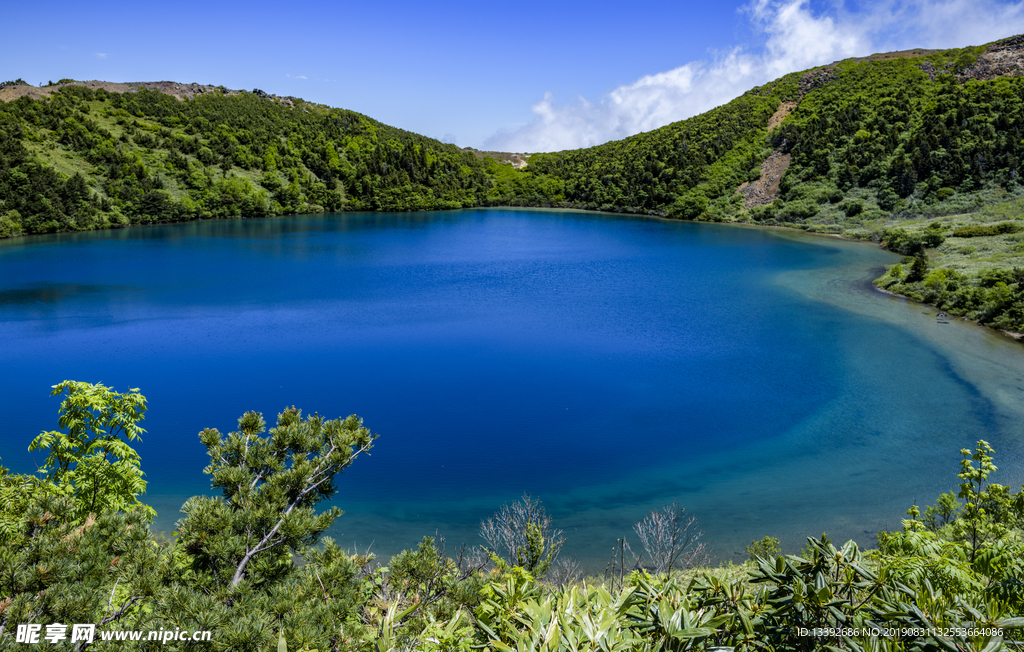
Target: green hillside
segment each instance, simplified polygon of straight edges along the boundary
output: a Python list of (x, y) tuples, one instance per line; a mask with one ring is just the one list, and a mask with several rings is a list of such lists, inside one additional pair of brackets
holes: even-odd
[(1024, 151), (1024, 37), (1015, 37), (984, 46), (948, 51), (911, 51), (853, 59), (786, 76), (701, 115), (643, 134), (591, 148), (530, 156), (527, 167), (389, 127), (359, 114), (287, 98), (210, 87), (184, 99), (140, 86), (124, 93), (68, 81), (13, 99), (23, 82), (0, 83), (0, 146), (0, 236), (118, 227), (129, 224), (348, 210), (428, 210), (495, 205), (575, 208), (648, 214), (691, 220), (759, 223), (877, 241), (909, 258), (877, 281), (886, 288), (1006, 330), (1024, 330), (1024, 195), (1018, 161)]

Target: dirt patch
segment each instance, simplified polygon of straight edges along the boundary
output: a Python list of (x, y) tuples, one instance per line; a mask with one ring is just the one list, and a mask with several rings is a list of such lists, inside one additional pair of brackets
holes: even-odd
[(531, 154), (525, 153), (513, 153), (475, 150), (474, 148), (468, 147), (462, 150), (471, 153), (479, 159), (490, 158), (494, 159), (500, 162), (510, 164), (513, 168), (520, 169), (526, 167)]
[(782, 175), (789, 166), (791, 161), (791, 154), (776, 150), (761, 165), (761, 177), (753, 182), (745, 182), (739, 186), (736, 192), (743, 195), (745, 208), (750, 208), (771, 203), (777, 198), (779, 186)]
[[(781, 148), (775, 150), (761, 165), (761, 176), (753, 182), (744, 182), (737, 188), (736, 193), (743, 195), (745, 208), (750, 208), (771, 203), (777, 198), (781, 176), (789, 166), (791, 161), (791, 154), (782, 152)], [(768, 130), (770, 131), (780, 126), (784, 119), (800, 104), (794, 101), (787, 101), (781, 103), (768, 121)]]
[(797, 107), (798, 103), (791, 101), (786, 102), (782, 102), (773, 115), (769, 118), (768, 125), (768, 130), (771, 131), (780, 125), (785, 118)]

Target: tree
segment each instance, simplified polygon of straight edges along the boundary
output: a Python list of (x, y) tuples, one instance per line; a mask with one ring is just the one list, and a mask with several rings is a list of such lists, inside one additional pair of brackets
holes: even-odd
[(37, 476), (22, 474), (11, 474), (8, 469), (0, 465), (0, 545), (9, 545), (24, 528), (27, 521), (27, 511), (41, 497), (52, 494), (52, 490)]
[[(458, 549), (454, 559), (447, 556), (444, 537), (424, 537), (415, 550), (405, 550), (393, 556), (386, 568), (378, 568), (364, 582), (364, 587), (372, 586), (371, 604), (390, 604), (393, 608), (391, 623), (397, 627), (417, 618), (424, 623), (441, 618), (449, 618), (462, 608), (471, 610), (480, 603), (480, 592), (486, 582), (480, 572), (489, 561), (480, 548), (467, 549), (465, 545)], [(384, 614), (375, 610), (365, 613), (364, 622), (372, 623), (379, 632), (385, 624), (381, 619)]]
[[(139, 505), (121, 513), (109, 510), (97, 515), (90, 514), (84, 521), (77, 521), (75, 502), (70, 498), (51, 495), (36, 495), (25, 511), (20, 527), (0, 547), (0, 601), (0, 647), (11, 649), (17, 625), (29, 623), (94, 623), (99, 631), (111, 629), (139, 615), (139, 606), (159, 592), (171, 561), (167, 546), (154, 541), (148, 527), (149, 516)], [(73, 647), (82, 651), (85, 643)]]
[(674, 500), (671, 505), (664, 506), (662, 511), (653, 511), (642, 520), (634, 524), (634, 529), (650, 559), (657, 574), (670, 573), (674, 568), (679, 567), (684, 569), (707, 564), (710, 558), (706, 542), (700, 541), (704, 533), (697, 526), (696, 516), (687, 515), (685, 509)]
[(914, 257), (910, 272), (905, 281), (909, 283), (916, 282), (923, 280), (927, 274), (928, 270), (928, 262), (926, 256), (922, 253)]
[(766, 536), (759, 540), (754, 541), (746, 547), (747, 552), (750, 560), (756, 562), (758, 558), (775, 558), (781, 554), (781, 546), (780, 542), (776, 537)]
[(54, 386), (51, 395), (65, 395), (59, 410), (59, 431), (43, 432), (30, 443), (29, 450), (49, 449), (49, 454), (40, 470), (46, 480), (57, 493), (73, 498), (77, 519), (110, 510), (123, 511), (140, 504), (152, 517), (156, 511), (138, 501), (138, 495), (144, 493), (147, 485), (140, 467), (140, 456), (127, 442), (141, 440), (140, 435), (146, 431), (137, 424), (145, 417), (147, 399), (134, 388), (123, 394), (115, 392), (106, 386), (76, 381), (66, 381)]
[(921, 520), (927, 528), (933, 532), (937, 531), (947, 524), (955, 521), (959, 514), (961, 507), (960, 503), (956, 500), (957, 496), (951, 491), (940, 495), (935, 505), (927, 507), (924, 518)]
[[(961, 471), (957, 476), (962, 480), (958, 497), (965, 501), (956, 528), (959, 535), (963, 537), (969, 547), (970, 559), (972, 563), (983, 544), (989, 537), (997, 538), (1005, 534), (1006, 527), (1001, 523), (993, 519), (989, 512), (999, 510), (1001, 503), (1009, 503), (1007, 488), (1001, 485), (988, 482), (988, 476), (997, 469), (992, 460), (993, 448), (984, 440), (979, 440), (973, 453), (967, 449), (962, 449)], [(974, 467), (972, 460), (978, 462), (978, 466)]]
[(224, 437), (215, 429), (204, 429), (199, 435), (212, 462), (204, 471), (212, 476), (212, 486), (222, 489), (223, 497), (192, 497), (181, 508), (186, 517), (178, 523), (180, 540), (196, 572), (210, 577), (218, 588), (236, 587), (247, 577), (256, 584), (281, 577), (292, 568), (291, 554), (313, 544), (342, 512), (335, 507), (318, 515), (313, 506), (337, 492), (333, 479), (361, 454), (369, 451), (375, 438), (355, 414), (344, 419), (326, 420), (316, 414), (304, 418), (294, 406), (279, 413), (276, 425), (265, 438), (266, 425), (261, 413), (247, 412), (239, 420), (239, 430)]
[(552, 518), (546, 512), (539, 500), (533, 499), (527, 493), (522, 499), (510, 505), (504, 505), (491, 519), (481, 522), (481, 537), (485, 539), (492, 553), (501, 557), (512, 566), (520, 566), (536, 578), (546, 573), (565, 541), (563, 530), (551, 528)]

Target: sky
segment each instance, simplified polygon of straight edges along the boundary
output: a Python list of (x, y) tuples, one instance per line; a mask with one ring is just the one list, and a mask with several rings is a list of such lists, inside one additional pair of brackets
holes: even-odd
[(320, 0), (233, 3), (186, 0), (174, 3), (110, 2), (85, 3), (60, 0), (49, 3), (8, 2), (4, 10), (4, 33), (0, 41), (0, 80), (22, 78), (34, 85), (64, 78), (84, 80), (194, 82), (287, 95), (363, 113), (381, 122), (466, 147), (515, 152), (553, 151), (593, 145), (649, 130), (705, 111), (784, 74), (851, 57), (902, 49), (964, 47), (1024, 33), (1024, 1), (980, 0), (761, 0), (710, 2), (651, 0), (630, 4), (600, 0), (519, 0), (507, 3), (449, 0), (428, 3), (399, 0), (384, 3)]

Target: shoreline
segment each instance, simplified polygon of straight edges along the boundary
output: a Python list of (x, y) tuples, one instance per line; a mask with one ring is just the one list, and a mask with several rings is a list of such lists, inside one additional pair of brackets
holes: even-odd
[[(787, 231), (806, 235), (837, 239), (848, 242), (860, 242), (866, 244), (878, 244), (871, 241), (845, 237), (841, 234), (827, 233), (819, 233), (792, 226), (761, 224), (746, 222), (710, 222), (672, 218), (656, 214), (625, 211), (604, 211), (595, 209), (567, 208), (544, 206), (477, 206), (452, 209), (440, 209), (417, 211), (377, 211), (353, 210), (327, 211), (315, 213), (288, 213), (277, 215), (269, 215), (244, 217), (214, 218), (202, 218), (191, 220), (171, 220), (130, 224), (97, 229), (57, 231), (50, 233), (22, 234), (0, 238), (0, 247), (4, 241), (15, 241), (23, 238), (109, 231), (118, 231), (135, 227), (144, 227), (216, 221), (266, 219), (270, 218), (357, 213), (375, 214), (386, 213), (404, 214), (421, 213), (435, 213), (471, 210), (514, 210), (544, 212), (564, 212), (635, 217), (670, 222), (684, 222), (696, 224), (713, 224), (737, 227), (758, 228)], [(1000, 333), (1018, 342), (1024, 342), (1024, 333), (994, 328), (956, 313), (950, 313), (984, 328)], [(872, 279), (871, 284), (876, 291), (939, 310), (936, 306), (922, 302), (907, 296), (877, 286)]]
[(392, 213), (396, 214), (437, 213), (472, 210), (515, 210), (531, 212), (566, 212), (644, 218), (668, 222), (736, 226), (775, 229), (794, 232), (814, 236), (837, 238), (844, 241), (869, 243), (870, 241), (853, 238), (847, 238), (840, 234), (820, 233), (793, 226), (762, 224), (751, 222), (720, 222), (693, 220), (668, 217), (662, 214), (627, 211), (605, 211), (597, 209), (570, 207), (499, 205), (482, 205), (469, 207), (416, 210), (367, 210), (345, 209), (330, 211), (232, 217), (216, 217), (179, 220), (173, 219), (131, 223), (120, 225), (110, 225), (104, 228), (86, 229), (73, 229), (41, 233), (24, 233), (0, 237), (0, 243), (33, 237), (113, 231), (119, 231), (132, 228), (204, 222), (257, 220), (270, 218), (341, 214), (371, 214)]
[[(953, 316), (961, 318), (962, 321), (966, 321), (986, 329), (999, 333), (1012, 339), (1018, 342), (1024, 341), (1024, 333), (1020, 333), (1012, 331), (990, 327), (976, 320), (970, 319), (960, 314), (952, 313)], [(932, 304), (928, 304), (884, 288), (879, 287), (872, 282), (872, 286), (875, 291), (921, 305), (930, 307), (937, 310), (941, 310)]]

